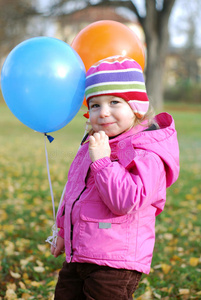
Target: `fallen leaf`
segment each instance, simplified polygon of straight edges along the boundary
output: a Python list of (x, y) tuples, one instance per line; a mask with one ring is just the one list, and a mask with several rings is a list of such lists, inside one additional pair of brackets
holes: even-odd
[(22, 299), (24, 300), (31, 299), (30, 296), (31, 295), (27, 293), (23, 293), (22, 295)]
[(26, 288), (25, 284), (23, 283), (25, 282), (20, 281), (19, 284), (20, 288), (25, 290)]
[(41, 273), (45, 271), (45, 268), (41, 266), (37, 266), (33, 267), (34, 271), (38, 273)]
[(46, 245), (38, 244), (37, 247), (41, 252), (45, 252), (47, 249)]
[(194, 199), (194, 195), (190, 194), (186, 194), (185, 197), (187, 200), (193, 200)]
[(3, 210), (1, 208), (0, 213), (0, 217), (1, 221), (3, 221), (7, 219), (8, 217), (7, 213)]
[(190, 290), (188, 289), (179, 289), (179, 294), (182, 295), (186, 295), (190, 294)]
[(55, 286), (56, 285), (56, 281), (53, 280), (51, 281), (46, 285), (49, 286)]
[(161, 295), (155, 292), (153, 292), (154, 297), (157, 299), (161, 299)]
[(31, 284), (32, 286), (37, 287), (41, 286), (42, 284), (42, 283), (34, 281), (32, 281)]
[(7, 285), (7, 289), (10, 289), (15, 291), (16, 289), (17, 288), (15, 283), (8, 283)]
[(34, 258), (35, 257), (31, 256), (25, 259), (21, 259), (20, 262), (21, 268), (24, 269), (25, 267), (29, 262), (34, 260)]
[(38, 266), (43, 267), (44, 265), (44, 263), (38, 260), (36, 260), (36, 264), (37, 262)]
[(168, 274), (171, 268), (171, 266), (166, 264), (161, 264), (161, 267), (164, 274)]
[(168, 240), (172, 240), (174, 236), (172, 235), (174, 234), (169, 233), (165, 233), (164, 236), (165, 239)]
[(199, 264), (199, 258), (193, 257), (191, 257), (189, 262), (191, 266), (195, 267), (196, 266)]
[(7, 286), (7, 288), (5, 298), (7, 300), (13, 300), (17, 299), (17, 296), (15, 292), (16, 290), (16, 284), (14, 283), (9, 283)]
[(10, 274), (13, 278), (18, 279), (22, 276), (18, 273), (16, 273), (10, 270)]
[(159, 265), (156, 265), (152, 268), (156, 269), (160, 269), (161, 268), (161, 264), (157, 264)]
[(136, 299), (137, 300), (148, 300), (152, 299), (152, 293), (151, 289), (147, 291)]
[(5, 244), (5, 249), (6, 255), (13, 255), (14, 254), (15, 246), (13, 242), (7, 240), (3, 243)]
[(6, 292), (5, 299), (9, 300), (13, 300), (17, 299), (17, 296), (14, 290), (10, 289), (6, 290)]

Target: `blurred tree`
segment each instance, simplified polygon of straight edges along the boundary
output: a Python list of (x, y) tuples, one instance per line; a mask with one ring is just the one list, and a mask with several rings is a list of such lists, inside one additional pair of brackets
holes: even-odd
[(143, 29), (144, 30), (147, 48), (146, 82), (148, 94), (155, 109), (161, 109), (163, 104), (163, 86), (162, 82), (163, 78), (165, 57), (167, 53), (169, 40), (168, 23), (171, 11), (175, 0), (145, 0), (140, 3), (144, 5), (141, 10), (136, 0), (125, 0), (120, 1), (108, 0), (102, 0), (98, 1), (94, 0), (79, 0), (75, 1), (69, 0), (57, 0), (55, 4), (52, 7), (52, 11), (58, 15), (70, 14), (78, 10), (85, 9), (90, 6), (101, 6), (126, 7), (135, 13)]
[(6, 54), (15, 46), (20, 42), (20, 40), (25, 38), (27, 34), (27, 27), (29, 23), (30, 18), (38, 14), (35, 7), (35, 0), (0, 0), (0, 51), (1, 57)]
[(186, 0), (182, 0), (182, 3), (185, 5), (186, 9), (183, 13), (178, 16), (178, 22), (176, 30), (178, 35), (185, 35), (185, 41), (182, 48), (180, 57), (181, 63), (181, 68), (185, 71), (180, 73), (180, 81), (182, 81), (189, 84), (193, 84), (200, 81), (199, 72), (199, 60), (201, 52), (201, 45), (199, 37), (197, 32), (200, 28), (201, 8), (201, 0), (194, 0), (192, 3)]

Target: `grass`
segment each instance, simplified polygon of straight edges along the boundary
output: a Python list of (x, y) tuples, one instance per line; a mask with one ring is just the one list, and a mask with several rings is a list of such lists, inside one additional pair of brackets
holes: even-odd
[[(59, 270), (65, 257), (63, 256), (56, 259), (50, 255), (49, 246), (44, 240), (50, 235), (53, 221), (51, 200), (45, 160), (44, 141), (42, 134), (36, 133), (22, 124), (16, 119), (5, 105), (1, 101), (0, 108), (0, 190), (1, 197), (0, 204), (0, 240), (1, 244), (0, 251), (0, 299), (52, 299), (53, 293)], [(179, 179), (172, 187), (167, 190), (167, 202), (164, 212), (158, 216), (156, 224), (156, 243), (151, 272), (149, 276), (144, 275), (135, 296), (137, 300), (150, 299), (200, 299), (201, 295), (200, 288), (201, 284), (200, 275), (200, 220), (199, 216), (201, 208), (201, 186), (200, 182), (201, 176), (201, 121), (200, 106), (187, 106), (167, 104), (165, 110), (171, 113), (175, 119), (180, 147), (180, 156), (181, 170)], [(79, 146), (84, 130), (84, 124), (83, 111), (80, 111), (74, 120), (64, 128), (52, 134), (56, 140), (52, 144), (47, 143), (51, 176), (56, 206), (58, 205), (61, 194), (67, 178), (68, 169)]]

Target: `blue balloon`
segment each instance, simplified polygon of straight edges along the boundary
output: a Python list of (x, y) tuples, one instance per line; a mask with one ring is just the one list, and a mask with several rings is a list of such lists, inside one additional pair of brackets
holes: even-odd
[(34, 130), (44, 133), (56, 131), (63, 127), (72, 120), (79, 110), (83, 102), (85, 86), (85, 68), (81, 59), (74, 49), (64, 42), (55, 38), (45, 37), (37, 37), (26, 40), (15, 47), (9, 54), (4, 63), (1, 74), (1, 86), (4, 99), (9, 108), (16, 117), (23, 123)]

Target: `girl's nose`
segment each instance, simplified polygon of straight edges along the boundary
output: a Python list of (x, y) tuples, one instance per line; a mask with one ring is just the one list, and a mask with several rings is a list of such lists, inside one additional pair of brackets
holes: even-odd
[(100, 108), (100, 117), (106, 117), (110, 115), (110, 109), (108, 105), (102, 105)]

